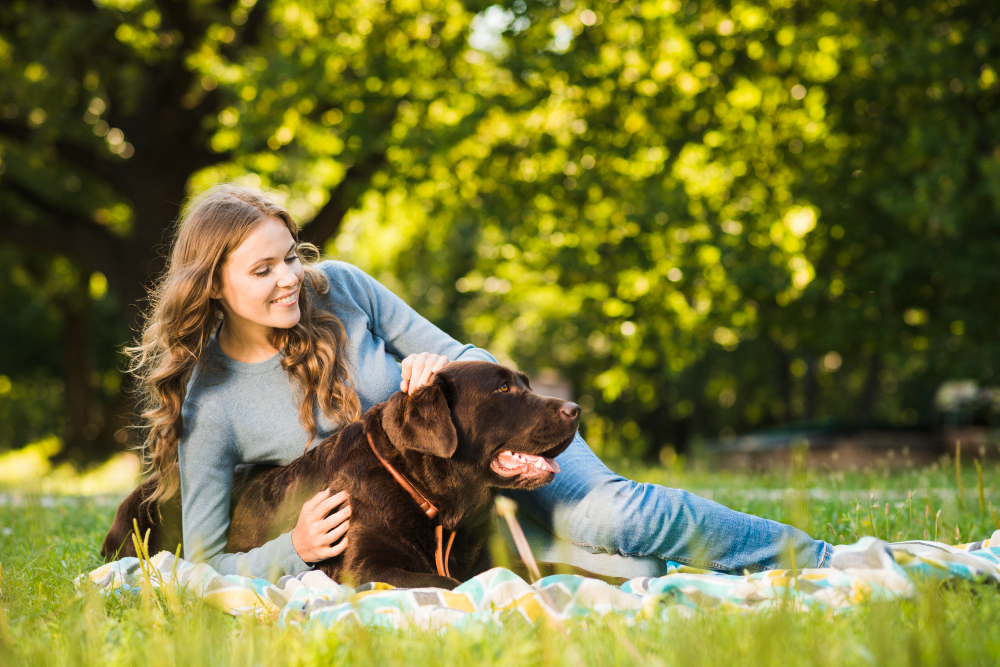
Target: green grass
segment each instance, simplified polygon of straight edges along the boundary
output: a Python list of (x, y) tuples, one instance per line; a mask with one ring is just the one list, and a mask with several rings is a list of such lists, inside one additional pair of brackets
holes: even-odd
[[(922, 584), (916, 599), (864, 604), (845, 613), (777, 611), (745, 614), (697, 612), (693, 617), (628, 626), (612, 617), (557, 627), (548, 623), (529, 624), (512, 614), (502, 627), (431, 632), (371, 630), (349, 624), (333, 629), (286, 629), (249, 619), (233, 619), (187, 595), (173, 605), (144, 604), (141, 599), (104, 599), (94, 595), (76, 596), (72, 578), (101, 564), (96, 551), (114, 512), (114, 502), (88, 497), (42, 498), (21, 489), (14, 503), (8, 486), (0, 517), (0, 665), (268, 665), (413, 664), (483, 665), (588, 664), (745, 665), (802, 664), (833, 665), (1000, 664), (1000, 591), (993, 587), (960, 583), (945, 586)], [(800, 468), (763, 474), (713, 471), (708, 465), (650, 469), (624, 464), (616, 467), (633, 478), (704, 492), (734, 508), (793, 523), (833, 542), (852, 542), (864, 534), (896, 540), (929, 537), (952, 543), (986, 538), (997, 528), (988, 506), (999, 504), (1000, 465), (992, 461), (982, 464), (984, 507), (980, 507), (978, 473), (972, 461), (961, 467), (964, 496), (960, 496), (954, 460), (947, 460), (925, 469), (870, 469), (844, 473)]]

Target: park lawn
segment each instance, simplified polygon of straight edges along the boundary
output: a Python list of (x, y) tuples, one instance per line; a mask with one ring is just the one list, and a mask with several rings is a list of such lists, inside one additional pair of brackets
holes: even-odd
[[(25, 487), (0, 489), (0, 665), (258, 665), (421, 664), (476, 665), (593, 664), (742, 665), (807, 664), (827, 665), (1000, 664), (1000, 592), (993, 586), (961, 583), (945, 586), (923, 583), (916, 599), (864, 604), (843, 613), (786, 610), (752, 613), (696, 612), (693, 617), (626, 625), (612, 616), (558, 627), (548, 623), (529, 624), (513, 614), (501, 628), (477, 628), (437, 632), (372, 630), (348, 624), (331, 630), (286, 628), (250, 619), (234, 619), (188, 596), (172, 607), (75, 595), (72, 579), (100, 564), (97, 551), (115, 509), (115, 497), (52, 496), (51, 485), (35, 485), (48, 491), (43, 497)], [(961, 466), (961, 493), (953, 459), (920, 469), (872, 469), (844, 472), (797, 469), (759, 474), (714, 470), (704, 462), (669, 468), (619, 464), (617, 468), (635, 479), (699, 491), (733, 507), (798, 525), (832, 542), (852, 542), (864, 534), (896, 540), (932, 537), (951, 544), (989, 537), (997, 526), (989, 508), (1000, 504), (1000, 464), (988, 461), (982, 465), (983, 486), (973, 461)]]

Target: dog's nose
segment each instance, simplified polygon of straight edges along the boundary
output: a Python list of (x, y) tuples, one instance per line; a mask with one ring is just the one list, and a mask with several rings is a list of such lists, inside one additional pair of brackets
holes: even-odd
[(580, 408), (577, 404), (570, 402), (564, 402), (560, 409), (561, 414), (565, 415), (568, 419), (574, 419), (578, 417), (580, 413)]

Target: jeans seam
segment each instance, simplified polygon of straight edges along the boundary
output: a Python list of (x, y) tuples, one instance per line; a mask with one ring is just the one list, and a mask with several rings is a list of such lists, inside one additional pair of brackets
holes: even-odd
[(619, 548), (614, 548), (610, 549), (606, 547), (594, 545), (581, 541), (569, 538), (564, 538), (576, 545), (589, 549), (597, 550), (597, 554), (601, 552), (629, 557), (640, 557), (653, 556), (665, 561), (671, 561), (704, 569), (715, 570), (726, 572), (730, 571), (726, 567), (719, 563), (712, 561), (703, 561), (681, 557), (671, 557), (655, 552), (647, 553), (649, 554), (627, 552)]
[(833, 547), (830, 543), (825, 543), (823, 550), (823, 556), (819, 568), (825, 568), (829, 567), (832, 560), (833, 551)]
[(669, 560), (674, 562), (678, 562), (682, 564), (694, 566), (703, 569), (726, 572), (730, 571), (726, 567), (719, 563), (711, 561), (702, 561), (680, 557), (676, 557), (668, 558), (659, 554), (655, 554), (663, 560)]
[[(752, 573), (767, 571), (769, 568), (756, 564), (745, 565), (735, 570), (727, 567), (720, 563), (712, 561), (703, 561), (677, 556), (670, 556), (654, 551), (649, 553), (627, 552), (617, 547), (613, 548), (595, 545), (558, 534), (550, 529), (551, 533), (576, 545), (596, 552), (629, 557), (641, 557), (652, 556), (665, 561), (671, 561), (695, 567), (726, 573), (748, 571)], [(833, 548), (831, 544), (825, 542), (819, 568), (827, 567), (832, 560)]]

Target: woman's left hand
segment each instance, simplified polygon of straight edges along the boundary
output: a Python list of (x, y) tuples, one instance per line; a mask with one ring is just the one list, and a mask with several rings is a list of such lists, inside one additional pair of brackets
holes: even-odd
[(402, 360), (402, 379), (399, 390), (411, 394), (421, 386), (429, 383), (433, 375), (451, 361), (446, 357), (426, 352), (410, 355)]

